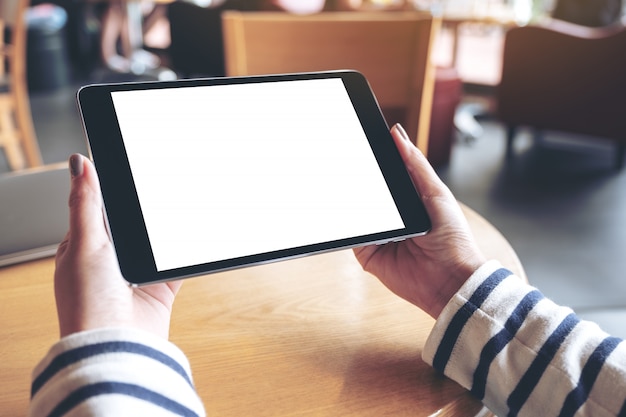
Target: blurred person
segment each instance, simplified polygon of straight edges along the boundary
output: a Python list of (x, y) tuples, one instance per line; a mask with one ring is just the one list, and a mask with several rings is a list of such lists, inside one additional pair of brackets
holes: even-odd
[[(139, 73), (158, 68), (161, 62), (156, 55), (143, 49), (143, 35), (161, 18), (165, 16), (165, 6), (146, 2), (142, 2), (134, 6), (140, 7), (141, 19), (141, 33), (137, 34), (140, 38), (133, 41), (130, 31), (129, 23), (128, 3), (124, 0), (111, 0), (107, 4), (102, 16), (100, 46), (101, 58), (106, 67), (116, 72), (125, 73), (133, 72)], [(137, 41), (141, 41), (141, 45), (133, 44)]]

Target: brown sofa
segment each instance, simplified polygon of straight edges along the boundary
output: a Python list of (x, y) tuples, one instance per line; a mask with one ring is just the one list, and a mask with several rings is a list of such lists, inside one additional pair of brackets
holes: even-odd
[(532, 25), (510, 29), (506, 35), (503, 57), (502, 78), (497, 90), (497, 113), (500, 120), (506, 124), (508, 131), (507, 156), (513, 156), (512, 145), (518, 127), (525, 126), (540, 130), (553, 130), (614, 139), (618, 147), (616, 163), (621, 167), (623, 163), (626, 140), (626, 28), (621, 25), (603, 28), (591, 28), (553, 19), (540, 25)]

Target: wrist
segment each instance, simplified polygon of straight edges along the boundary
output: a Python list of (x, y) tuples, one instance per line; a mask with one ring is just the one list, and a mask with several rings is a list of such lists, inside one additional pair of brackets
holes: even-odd
[(461, 289), (487, 262), (486, 260), (481, 257), (476, 257), (471, 259), (467, 259), (462, 262), (460, 262), (456, 268), (452, 268), (449, 276), (444, 285), (442, 285), (438, 294), (437, 293), (436, 301), (428, 312), (433, 318), (437, 319), (443, 310), (449, 303), (450, 301)]

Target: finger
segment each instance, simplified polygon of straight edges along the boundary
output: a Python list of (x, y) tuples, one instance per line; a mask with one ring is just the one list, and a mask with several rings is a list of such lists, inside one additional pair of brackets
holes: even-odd
[(405, 131), (399, 123), (392, 127), (391, 132), (393, 138), (410, 175), (422, 197), (426, 198), (449, 193), (447, 186), (443, 183), (425, 156), (410, 140)]
[(180, 281), (176, 281), (170, 282), (167, 284), (170, 290), (174, 296), (176, 296), (182, 286), (183, 282), (179, 280)]
[(69, 200), (70, 222), (70, 227), (69, 238), (70, 242), (80, 242), (84, 241), (97, 243), (101, 243), (103, 238), (108, 240), (108, 235), (103, 221), (102, 202), (101, 194), (96, 172), (93, 166), (89, 160), (80, 154), (75, 154), (70, 157), (71, 187)]
[(462, 219), (463, 217), (460, 207), (451, 191), (439, 177), (425, 156), (409, 139), (401, 125), (397, 124), (392, 127), (391, 131), (392, 135), (409, 173), (418, 191), (431, 220), (433, 226), (432, 229), (435, 230), (446, 224), (450, 224), (453, 219)]

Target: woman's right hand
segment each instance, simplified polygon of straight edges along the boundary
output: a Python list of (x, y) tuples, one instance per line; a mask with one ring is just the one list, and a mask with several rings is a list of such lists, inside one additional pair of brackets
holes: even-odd
[(391, 291), (422, 309), (436, 319), (447, 303), (476, 269), (485, 263), (485, 259), (478, 248), (459, 205), (449, 189), (445, 186), (420, 150), (411, 143), (403, 128), (396, 124), (391, 130), (392, 135), (410, 175), (423, 201), (432, 223), (432, 230), (426, 235), (383, 245), (375, 245), (357, 248), (353, 251), (365, 270), (377, 276)]

